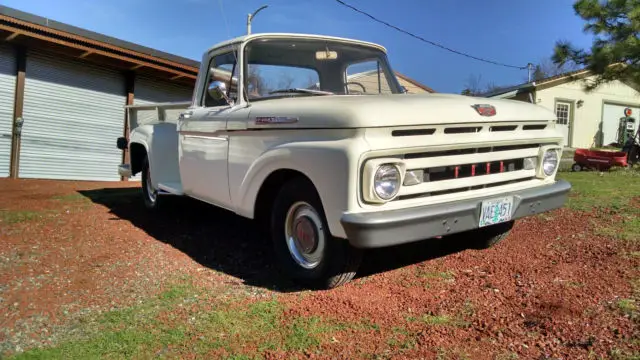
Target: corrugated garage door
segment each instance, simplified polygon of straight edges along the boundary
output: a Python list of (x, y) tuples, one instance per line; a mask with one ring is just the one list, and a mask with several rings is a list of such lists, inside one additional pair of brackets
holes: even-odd
[(68, 179), (85, 180), (119, 180), (117, 165), (121, 163), (121, 151), (115, 147), (116, 138), (122, 135), (125, 98), (125, 87), (124, 76), (117, 72), (71, 60), (65, 60), (40, 54), (28, 53), (27, 61), (25, 91), (24, 120), (20, 156), (19, 176), (26, 178)]
[(11, 149), (11, 143), (14, 103), (16, 62), (14, 50), (4, 46), (0, 46), (0, 177), (5, 177), (9, 176), (10, 157)]
[(629, 106), (605, 103), (603, 110), (602, 124), (603, 138), (602, 145), (608, 145), (617, 141), (620, 121), (620, 118), (624, 117), (624, 109), (628, 107), (632, 109), (632, 117), (636, 119), (636, 130), (640, 119), (640, 108), (635, 106)]
[(169, 102), (177, 102), (190, 101), (192, 96), (193, 88), (180, 85), (164, 81), (138, 76), (136, 76), (135, 89), (134, 104), (141, 105), (152, 103)]

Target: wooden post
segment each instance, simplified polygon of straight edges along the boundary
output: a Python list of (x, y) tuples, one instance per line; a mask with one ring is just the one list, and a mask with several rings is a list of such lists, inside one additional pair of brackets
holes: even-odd
[[(135, 72), (128, 72), (125, 74), (126, 90), (125, 88), (126, 98), (125, 105), (134, 105)], [(128, 111), (125, 111), (123, 132), (123, 136), (127, 139), (127, 144), (129, 140), (129, 126)], [(127, 149), (123, 150), (122, 159), (123, 163), (130, 164), (130, 153)], [(122, 177), (121, 178), (122, 181), (128, 181), (128, 178)]]
[(21, 134), (17, 130), (17, 120), (23, 117), (25, 80), (26, 76), (26, 58), (27, 56), (25, 47), (16, 47), (16, 84), (14, 96), (14, 103), (11, 150), (10, 167), (10, 177), (16, 179), (19, 175), (20, 146), (21, 138)]

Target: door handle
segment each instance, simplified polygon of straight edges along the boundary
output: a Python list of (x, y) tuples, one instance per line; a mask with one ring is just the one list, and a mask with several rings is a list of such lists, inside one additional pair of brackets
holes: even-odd
[(179, 119), (189, 119), (193, 114), (193, 112), (191, 111), (188, 111), (180, 113)]

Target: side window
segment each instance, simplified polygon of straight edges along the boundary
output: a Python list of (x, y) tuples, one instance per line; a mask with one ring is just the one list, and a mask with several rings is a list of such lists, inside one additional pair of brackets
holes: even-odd
[(392, 93), (391, 88), (386, 78), (385, 73), (377, 59), (368, 61), (351, 64), (346, 68), (346, 89), (348, 94), (388, 94)]
[(227, 90), (227, 96), (237, 102), (238, 69), (236, 62), (237, 57), (235, 51), (214, 56), (211, 60), (204, 93), (203, 106), (208, 107), (223, 106), (228, 104), (224, 99), (218, 101), (209, 96), (207, 89), (210, 83), (214, 81), (221, 81), (225, 83)]

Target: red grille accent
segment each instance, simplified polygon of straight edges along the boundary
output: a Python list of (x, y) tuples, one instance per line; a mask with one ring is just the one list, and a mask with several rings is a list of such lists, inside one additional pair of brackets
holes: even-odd
[(454, 174), (454, 177), (457, 178), (459, 177), (459, 173), (460, 167), (458, 166), (456, 166), (454, 172), (455, 176)]
[(504, 172), (504, 162), (502, 161), (500, 161), (500, 171), (501, 173)]
[(476, 164), (473, 164), (471, 168), (471, 176), (475, 176), (476, 168)]
[(490, 170), (491, 165), (488, 161), (486, 164), (486, 174), (490, 174), (491, 173)]

